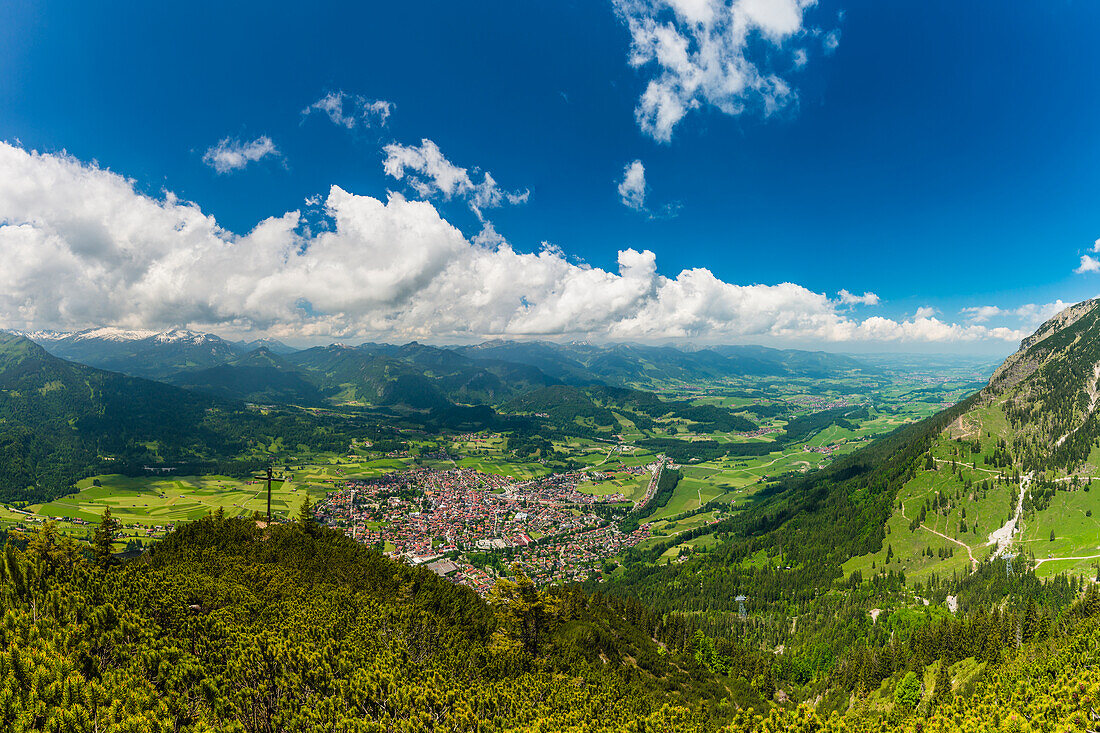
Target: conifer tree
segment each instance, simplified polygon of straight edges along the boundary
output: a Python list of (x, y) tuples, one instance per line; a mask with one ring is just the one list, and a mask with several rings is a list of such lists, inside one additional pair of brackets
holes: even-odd
[(301, 527), (308, 531), (312, 530), (315, 525), (316, 520), (313, 514), (313, 506), (307, 494), (300, 506), (298, 516), (298, 521)]
[(93, 550), (96, 561), (101, 567), (106, 567), (113, 561), (113, 545), (118, 534), (118, 521), (111, 516), (109, 506), (104, 511), (99, 524), (93, 535)]

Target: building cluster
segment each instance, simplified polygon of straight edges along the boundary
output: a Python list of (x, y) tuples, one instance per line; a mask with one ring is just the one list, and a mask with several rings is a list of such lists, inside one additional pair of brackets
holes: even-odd
[(621, 532), (615, 524), (605, 523), (593, 528), (563, 536), (554, 537), (543, 543), (526, 548), (517, 557), (517, 561), (528, 576), (541, 583), (577, 582), (585, 580), (602, 561), (635, 546), (651, 535), (648, 526), (643, 526), (630, 533)]
[(492, 587), (498, 569), (517, 562), (539, 584), (585, 579), (606, 560), (650, 536), (647, 526), (625, 534), (614, 524), (590, 512), (592, 505), (625, 502), (622, 494), (595, 496), (579, 491), (579, 484), (592, 476), (579, 472), (560, 474), (518, 483), (507, 478), (470, 469), (417, 468), (367, 480), (349, 481), (319, 504), (315, 512), (321, 522), (339, 528), (358, 541), (382, 546), (388, 555), (428, 568), (441, 575), (485, 593)]

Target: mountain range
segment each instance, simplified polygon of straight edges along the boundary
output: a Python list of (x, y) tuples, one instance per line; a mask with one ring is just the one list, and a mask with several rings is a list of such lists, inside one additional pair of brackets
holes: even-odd
[(60, 358), (107, 370), (160, 381), (224, 397), (249, 401), (318, 405), (327, 402), (431, 408), (453, 403), (498, 405), (533, 390), (559, 384), (577, 386), (604, 385), (650, 389), (659, 385), (744, 376), (804, 377), (819, 378), (878, 372), (853, 358), (837, 354), (751, 346), (716, 346), (698, 350), (628, 344), (602, 345), (529, 341), (492, 341), (470, 346), (438, 347), (413, 342), (402, 345), (367, 343), (355, 347), (338, 344), (297, 350), (272, 339), (235, 343), (210, 334), (184, 330), (154, 331), (99, 328), (74, 333), (36, 332), (21, 334)]

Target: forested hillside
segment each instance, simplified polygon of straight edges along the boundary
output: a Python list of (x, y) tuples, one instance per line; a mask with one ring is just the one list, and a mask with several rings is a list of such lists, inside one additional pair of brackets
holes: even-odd
[[(1083, 730), (1099, 695), (1100, 599), (1094, 589), (1052, 624), (1024, 615), (1021, 635), (994, 615), (977, 627), (948, 620), (897, 632), (882, 648), (909, 670), (897, 683), (834, 688), (830, 694), (857, 692), (857, 702), (844, 715), (771, 704), (768, 666), (749, 647), (716, 646), (698, 630), (685, 654), (656, 642), (672, 630), (638, 604), (562, 588), (538, 590), (521, 576), (498, 582), (487, 601), (422, 569), (397, 565), (374, 550), (314, 524), (306, 507), (295, 523), (264, 528), (252, 520), (211, 516), (180, 528), (144, 556), (120, 565), (110, 554), (110, 521), (102, 524), (90, 549), (58, 534), (53, 524), (8, 539), (0, 569), (0, 603), (6, 619), (0, 633), (7, 651), (0, 655), (0, 728), (12, 731), (339, 731), (727, 731), (926, 731)], [(761, 669), (749, 685), (739, 670), (749, 663)], [(1004, 627), (1008, 638), (1002, 645), (991, 640)]]
[(7, 731), (267, 731), (705, 730), (734, 711), (731, 703), (712, 704), (730, 694), (712, 673), (690, 659), (678, 660), (661, 653), (650, 636), (653, 619), (635, 604), (610, 602), (569, 590), (538, 591), (524, 579), (500, 584), (487, 601), (424, 570), (399, 565), (337, 533), (314, 526), (306, 514), (294, 524), (261, 529), (251, 520), (208, 517), (173, 533), (146, 556), (119, 567), (101, 547), (93, 557), (48, 525), (27, 541), (13, 538), (5, 548), (0, 599), (7, 620), (1, 632), (6, 652), (0, 655), (0, 728)]
[(714, 405), (695, 406), (689, 401), (663, 400), (653, 393), (641, 390), (600, 385), (581, 387), (566, 385), (554, 385), (532, 391), (510, 400), (500, 406), (501, 412), (534, 415), (544, 421), (549, 429), (569, 433), (585, 433), (587, 428), (619, 430), (620, 419), (627, 420), (643, 431), (655, 427), (654, 419), (663, 417), (690, 421), (698, 424), (702, 430), (749, 431), (758, 426), (743, 413)]
[(144, 466), (169, 467), (180, 473), (247, 473), (267, 464), (264, 458), (253, 453), (280, 437), (287, 445), (305, 445), (324, 450), (345, 450), (351, 437), (376, 436), (376, 430), (360, 423), (297, 412), (262, 414), (238, 403), (159, 383), (104, 371), (54, 358), (29, 340), (0, 332), (0, 501), (42, 501), (67, 493), (75, 481), (98, 472), (125, 473), (140, 472)]
[(758, 376), (807, 376), (819, 378), (872, 370), (855, 359), (835, 354), (753, 346), (720, 346), (695, 350), (628, 344), (600, 345), (585, 343), (562, 344), (542, 342), (491, 341), (476, 345), (457, 347), (455, 351), (476, 360), (495, 359), (531, 365), (565, 383), (581, 386), (596, 383), (647, 388), (664, 381), (687, 381), (749, 375)]

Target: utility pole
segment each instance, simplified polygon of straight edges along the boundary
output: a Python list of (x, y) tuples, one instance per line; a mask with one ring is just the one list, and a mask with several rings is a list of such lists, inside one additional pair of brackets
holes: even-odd
[(267, 467), (265, 476), (254, 476), (253, 478), (261, 480), (266, 480), (267, 488), (267, 521), (269, 524), (272, 520), (271, 509), (271, 491), (273, 476), (272, 467)]

